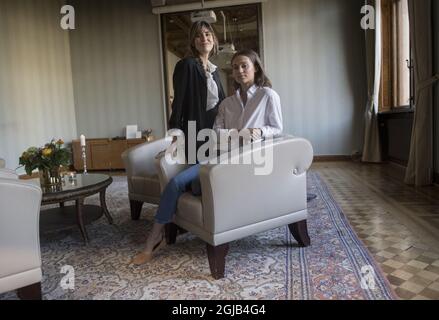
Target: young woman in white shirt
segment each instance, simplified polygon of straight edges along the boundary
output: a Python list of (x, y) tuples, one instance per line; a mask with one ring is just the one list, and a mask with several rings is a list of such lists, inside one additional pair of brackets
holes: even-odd
[[(266, 75), (259, 57), (256, 52), (249, 50), (242, 50), (235, 54), (232, 58), (231, 62), (233, 70), (234, 84), (236, 91), (234, 95), (223, 100), (219, 107), (218, 113), (215, 121), (214, 128), (219, 134), (221, 129), (237, 129), (238, 131), (245, 128), (249, 129), (253, 140), (258, 140), (262, 138), (275, 137), (281, 134), (283, 129), (281, 106), (279, 95), (271, 88), (271, 83)], [(315, 194), (307, 193), (307, 200), (308, 202), (316, 198)]]
[(234, 82), (234, 86), (236, 90), (235, 94), (223, 100), (219, 107), (218, 114), (215, 121), (214, 128), (218, 133), (222, 129), (237, 129), (238, 131), (245, 128), (249, 129), (253, 139), (258, 140), (262, 138), (273, 137), (281, 134), (283, 129), (281, 106), (279, 96), (271, 87), (271, 83), (266, 75), (259, 57), (257, 53), (252, 50), (242, 50), (235, 54), (231, 60)]
[[(236, 129), (240, 130), (245, 128), (249, 129), (254, 140), (266, 137), (279, 135), (282, 131), (282, 117), (279, 97), (275, 91), (271, 89), (271, 83), (265, 74), (259, 57), (254, 51), (248, 50), (238, 52), (232, 59), (233, 75), (235, 81), (236, 95), (225, 99), (221, 104), (215, 120), (214, 129)], [(139, 265), (150, 261), (157, 252), (164, 244), (161, 233), (167, 220), (166, 222), (156, 222), (153, 227), (153, 230), (148, 238), (149, 247), (134, 258), (132, 263)], [(190, 174), (190, 179), (185, 178), (186, 181), (198, 179), (198, 169), (195, 174)], [(167, 210), (173, 214), (167, 218), (171, 219), (176, 207), (176, 201), (172, 201), (172, 210)], [(159, 208), (164, 203), (168, 202), (163, 193)], [(154, 243), (158, 243), (158, 245), (150, 246)]]

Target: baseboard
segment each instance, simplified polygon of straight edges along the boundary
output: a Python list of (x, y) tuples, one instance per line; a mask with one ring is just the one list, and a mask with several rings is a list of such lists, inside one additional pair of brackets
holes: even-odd
[[(407, 168), (408, 167), (399, 161), (397, 161), (389, 160), (388, 163), (390, 165), (398, 170), (403, 174), (401, 175), (405, 175), (405, 173)], [(437, 185), (439, 185), (439, 174), (438, 172), (434, 172), (433, 175), (433, 183)]]
[(319, 156), (314, 156), (313, 161), (316, 162), (327, 162), (346, 161), (352, 161), (353, 159), (353, 157), (352, 156), (342, 155), (321, 155)]
[(389, 161), (385, 161), (387, 162), (383, 162), (394, 167), (405, 171), (407, 168), (407, 166), (403, 164), (402, 164), (399, 162)]
[(406, 160), (402, 160), (394, 157), (390, 157), (390, 155), (387, 159), (388, 162), (390, 163), (394, 163), (406, 168), (408, 164), (408, 161)]

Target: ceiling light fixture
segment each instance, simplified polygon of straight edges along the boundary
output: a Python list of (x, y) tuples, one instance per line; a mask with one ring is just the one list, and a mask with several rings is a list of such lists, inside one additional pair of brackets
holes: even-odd
[(225, 69), (230, 69), (231, 67), (231, 60), (234, 54), (237, 52), (233, 43), (233, 39), (229, 44), (227, 41), (227, 36), (226, 17), (223, 11), (221, 9), (220, 13), (223, 19), (224, 39), (224, 44), (220, 45), (218, 55), (212, 59), (213, 63), (216, 63), (220, 68)]

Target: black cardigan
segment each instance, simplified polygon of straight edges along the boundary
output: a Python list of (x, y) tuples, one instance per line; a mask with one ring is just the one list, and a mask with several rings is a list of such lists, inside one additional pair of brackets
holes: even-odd
[(217, 105), (212, 109), (206, 112), (207, 102), (207, 79), (202, 66), (195, 58), (190, 57), (180, 60), (175, 67), (173, 78), (174, 94), (174, 99), (172, 105), (172, 113), (169, 122), (169, 129), (181, 129), (187, 137), (188, 121), (196, 121), (197, 127), (197, 134), (201, 129), (212, 128), (217, 114), (219, 105), (225, 97), (224, 91), (220, 79), (218, 71), (213, 72), (213, 77), (218, 87), (219, 101)]

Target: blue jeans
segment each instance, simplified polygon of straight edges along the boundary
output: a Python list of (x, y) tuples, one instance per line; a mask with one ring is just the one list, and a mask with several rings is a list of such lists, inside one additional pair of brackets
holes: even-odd
[(192, 192), (196, 195), (201, 194), (201, 190), (199, 180), (199, 173), (200, 165), (196, 164), (192, 166), (181, 172), (169, 181), (164, 190), (161, 196), (159, 206), (157, 212), (155, 216), (155, 220), (157, 223), (164, 224), (172, 222), (173, 217), (176, 211), (178, 200), (180, 196), (185, 192), (192, 186)]

